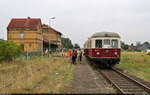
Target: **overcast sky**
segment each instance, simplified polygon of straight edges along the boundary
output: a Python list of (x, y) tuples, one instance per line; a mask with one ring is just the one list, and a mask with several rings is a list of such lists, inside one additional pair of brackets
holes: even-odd
[(42, 22), (43, 23), (48, 24), (49, 22), (49, 18), (53, 17), (54, 15), (57, 19), (52, 20), (51, 24), (53, 25), (51, 26), (65, 35), (65, 37), (69, 37), (72, 41), (73, 43), (77, 43), (83, 47), (83, 44), (93, 33), (98, 32), (104, 31), (115, 32), (119, 33), (121, 37), (121, 40), (129, 44), (134, 43), (137, 41), (142, 41), (140, 42), (149, 41), (150, 43), (150, 0), (0, 0), (0, 38), (7, 39), (7, 32), (6, 28), (12, 17), (13, 18), (26, 18), (29, 16), (32, 18), (41, 18)]

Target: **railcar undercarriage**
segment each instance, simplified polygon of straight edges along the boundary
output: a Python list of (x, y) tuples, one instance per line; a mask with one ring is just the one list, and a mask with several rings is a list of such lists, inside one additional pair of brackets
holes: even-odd
[(100, 67), (101, 68), (111, 68), (115, 66), (117, 64), (119, 64), (120, 60), (120, 58), (92, 58), (86, 55), (85, 55), (89, 61), (93, 61), (91, 62), (93, 63)]

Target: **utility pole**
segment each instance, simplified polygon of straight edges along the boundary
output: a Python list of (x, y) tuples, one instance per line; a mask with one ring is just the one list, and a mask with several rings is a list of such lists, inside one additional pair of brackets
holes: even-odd
[(51, 19), (56, 19), (56, 17), (53, 17), (49, 19), (49, 25), (51, 28)]
[[(49, 27), (50, 27), (50, 30), (51, 30), (51, 19), (56, 19), (56, 17), (53, 17), (49, 19)], [(50, 40), (49, 40), (49, 51), (51, 50)], [(51, 31), (50, 32), (51, 32)]]
[(43, 33), (42, 35), (42, 57), (43, 55)]

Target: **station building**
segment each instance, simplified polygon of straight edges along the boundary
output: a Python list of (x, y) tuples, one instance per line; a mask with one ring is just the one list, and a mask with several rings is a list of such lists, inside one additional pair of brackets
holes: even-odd
[(19, 19), (15, 18), (11, 19), (11, 20), (7, 28), (7, 40), (9, 41), (13, 41), (21, 45), (24, 52), (37, 51), (41, 51), (47, 49), (53, 51), (55, 51), (62, 48), (61, 39), (61, 35), (63, 34), (58, 31), (45, 24), (42, 25), (41, 19), (39, 18), (33, 18), (27, 17), (29, 18)]
[(45, 24), (43, 24), (42, 27), (43, 36), (44, 46), (44, 51), (47, 47), (48, 50), (52, 49), (50, 50), (55, 51), (62, 48), (61, 39), (62, 33)]
[(30, 17), (23, 19), (19, 19), (13, 18), (10, 22), (7, 28), (7, 40), (9, 41), (13, 41), (21, 45), (24, 52), (29, 51), (38, 51), (42, 50), (42, 26), (41, 19), (39, 18), (31, 18)]

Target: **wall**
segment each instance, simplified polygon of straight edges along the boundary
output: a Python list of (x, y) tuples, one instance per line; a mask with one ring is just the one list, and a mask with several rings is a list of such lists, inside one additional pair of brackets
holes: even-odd
[[(9, 30), (8, 33), (8, 41), (13, 41), (19, 44), (25, 45), (24, 46), (24, 51), (34, 51), (41, 50), (42, 44), (42, 38), (41, 40), (42, 36), (42, 33), (40, 28), (37, 30)], [(24, 33), (24, 37), (22, 40), (20, 37), (20, 33), (23, 32)]]

